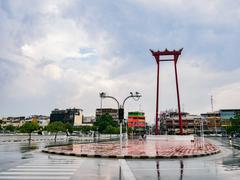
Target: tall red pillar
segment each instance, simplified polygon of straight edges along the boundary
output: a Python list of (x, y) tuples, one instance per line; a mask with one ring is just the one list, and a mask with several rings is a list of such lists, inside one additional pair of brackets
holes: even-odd
[(153, 52), (151, 49), (152, 54), (155, 58), (157, 65), (157, 80), (156, 95), (156, 107), (155, 122), (155, 135), (158, 135), (159, 133), (159, 129), (158, 125), (159, 117), (158, 118), (159, 112), (158, 113), (159, 109), (159, 79), (160, 63), (160, 54), (157, 52)]
[(181, 109), (180, 102), (179, 91), (178, 82), (177, 67), (177, 58), (174, 54), (174, 65), (175, 73), (176, 87), (177, 95), (178, 109), (179, 123), (180, 135), (183, 135), (182, 118)]
[(159, 112), (158, 114), (159, 107), (158, 109), (159, 101), (159, 70), (160, 66), (159, 68), (160, 64), (158, 60), (157, 63), (157, 85), (156, 100), (156, 121), (155, 134), (158, 135), (159, 133), (159, 129), (158, 124), (159, 118), (158, 120), (159, 117), (158, 116)]

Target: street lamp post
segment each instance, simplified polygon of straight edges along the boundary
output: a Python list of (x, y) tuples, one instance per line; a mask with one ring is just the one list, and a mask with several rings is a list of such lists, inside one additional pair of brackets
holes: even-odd
[(203, 124), (204, 126), (203, 121), (205, 119), (201, 119), (201, 143), (202, 141), (201, 145), (202, 143), (202, 148), (204, 148), (204, 128)]
[(105, 94), (107, 93), (102, 92), (101, 94), (100, 92), (100, 97), (103, 98), (108, 98), (112, 99), (116, 101), (118, 105), (118, 116), (120, 127), (120, 150), (122, 155), (122, 125), (124, 118), (124, 106), (127, 99), (132, 98), (137, 101), (141, 96), (139, 92), (135, 92), (134, 95), (131, 91), (130, 94), (130, 95), (125, 98), (121, 106), (119, 102), (115, 97), (111, 96)]
[[(127, 99), (132, 98), (136, 101), (138, 101), (141, 96), (139, 92), (135, 92), (134, 95), (131, 91), (130, 94), (130, 95), (125, 98), (123, 102), (123, 106), (122, 104), (123, 110), (124, 110), (124, 106)], [(127, 135), (127, 119), (126, 122), (126, 140), (128, 138)], [(124, 112), (123, 113), (123, 120), (124, 118)]]
[(126, 118), (125, 120), (125, 128), (126, 128), (125, 132), (126, 136), (126, 140), (128, 140), (128, 134), (127, 136), (128, 132), (128, 123)]
[(101, 117), (102, 115), (102, 102), (103, 96), (107, 95), (103, 92), (102, 92), (100, 93), (99, 94), (101, 98), (100, 105), (101, 113)]

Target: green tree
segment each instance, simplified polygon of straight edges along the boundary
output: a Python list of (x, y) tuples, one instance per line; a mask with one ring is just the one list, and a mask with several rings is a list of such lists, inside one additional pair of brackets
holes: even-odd
[(0, 129), (2, 129), (3, 120), (1, 118), (0, 121)]
[(80, 126), (80, 131), (84, 133), (86, 133), (92, 130), (92, 127), (90, 126)]
[(72, 124), (68, 123), (65, 124), (65, 130), (68, 137), (69, 134), (68, 133), (72, 134), (73, 132), (73, 128)]
[(9, 125), (5, 126), (5, 128), (6, 131), (14, 132), (16, 129), (16, 127), (12, 125)]
[(227, 133), (231, 134), (229, 133), (235, 133), (236, 132), (240, 133), (240, 113), (236, 113), (234, 117), (232, 118), (230, 118), (231, 124), (231, 126), (226, 128)]
[(32, 132), (33, 132), (39, 129), (39, 127), (38, 123), (34, 122), (27, 122), (23, 124), (20, 128), (20, 132), (24, 133), (28, 133), (29, 137), (29, 143), (31, 140), (31, 136)]
[(118, 123), (117, 122), (113, 120), (112, 116), (108, 114), (105, 114), (103, 115), (98, 118), (97, 119), (95, 123), (94, 121), (94, 127), (97, 128), (100, 133), (103, 133), (105, 129), (109, 126), (116, 127), (118, 127)]
[(127, 132), (128, 130), (128, 134), (129, 134), (133, 132), (133, 128), (132, 127), (128, 127)]
[(54, 138), (56, 142), (58, 132), (63, 131), (61, 132), (66, 132), (66, 129), (65, 124), (60, 121), (56, 121), (54, 122), (53, 122), (46, 126), (47, 131), (50, 132), (55, 133), (55, 138)]
[(107, 127), (103, 132), (103, 133), (108, 134), (119, 134), (120, 131), (118, 127), (113, 127), (110, 125), (108, 126)]

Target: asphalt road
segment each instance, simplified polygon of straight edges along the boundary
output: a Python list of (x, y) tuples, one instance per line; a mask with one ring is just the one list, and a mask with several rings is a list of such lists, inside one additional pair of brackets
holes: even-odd
[(30, 148), (28, 142), (0, 142), (0, 179), (20, 179), (24, 180), (29, 179), (35, 180), (52, 179), (90, 180), (97, 179), (108, 180), (115, 179), (117, 180), (122, 179), (135, 180), (133, 179), (146, 180), (156, 179), (159, 180), (199, 180), (207, 179), (232, 180), (239, 179), (240, 175), (240, 151), (231, 147), (228, 140), (219, 138), (211, 138), (211, 140), (221, 148), (222, 152), (216, 155), (206, 157), (174, 160), (125, 160), (109, 159), (87, 158), (82, 158), (45, 154), (39, 150), (45, 146), (46, 142), (38, 142), (32, 143)]

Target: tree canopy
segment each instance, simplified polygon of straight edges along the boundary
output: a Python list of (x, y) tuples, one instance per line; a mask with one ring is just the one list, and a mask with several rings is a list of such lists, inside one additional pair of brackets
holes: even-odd
[(57, 121), (53, 122), (46, 126), (46, 129), (47, 131), (55, 133), (55, 142), (57, 137), (58, 132), (63, 131), (61, 132), (66, 132), (66, 128), (65, 124), (60, 121)]
[(86, 133), (90, 131), (91, 130), (96, 130), (95, 127), (89, 126), (77, 126), (79, 127), (74, 127), (75, 132), (76, 131), (80, 131), (84, 133)]
[(72, 133), (74, 128), (73, 128), (72, 124), (68, 123), (67, 123), (63, 126), (65, 126), (65, 130), (66, 132), (71, 134)]
[(113, 127), (110, 125), (105, 128), (107, 129), (104, 129), (103, 133), (110, 134), (119, 134), (120, 131), (118, 127)]
[(20, 128), (20, 132), (25, 133), (31, 133), (39, 129), (39, 125), (37, 123), (33, 122), (27, 122), (23, 124)]
[(105, 133), (108, 126), (108, 130), (110, 130), (112, 126), (112, 128), (116, 128), (118, 127), (118, 123), (117, 122), (113, 120), (112, 116), (108, 114), (105, 114), (103, 115), (98, 118), (97, 119), (95, 123), (94, 121), (94, 126), (97, 128), (100, 133), (104, 133), (105, 130)]
[(226, 130), (228, 134), (235, 133), (240, 133), (240, 113), (236, 113), (234, 117), (232, 118), (230, 118), (231, 126), (227, 127)]
[(5, 126), (5, 130), (7, 131), (14, 132), (16, 129), (16, 127), (10, 124), (10, 125)]
[(46, 126), (47, 131), (52, 132), (56, 132), (63, 131), (64, 132), (66, 128), (64, 123), (63, 123), (60, 121), (56, 121), (51, 123), (47, 125), (49, 126)]
[(28, 133), (29, 135), (29, 140), (31, 140), (31, 133), (39, 129), (39, 127), (38, 123), (34, 122), (27, 122), (23, 124), (20, 128), (20, 132), (24, 133)]

